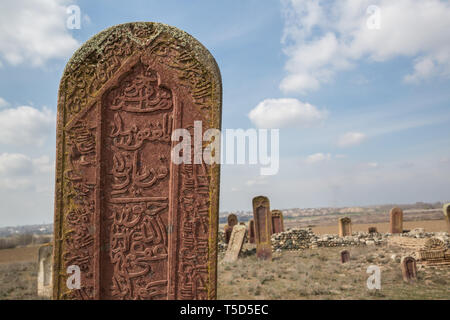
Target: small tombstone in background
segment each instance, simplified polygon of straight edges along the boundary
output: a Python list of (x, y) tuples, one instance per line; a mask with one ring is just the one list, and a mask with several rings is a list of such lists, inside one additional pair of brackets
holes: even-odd
[(348, 250), (344, 250), (340, 252), (341, 256), (341, 263), (346, 263), (350, 261), (350, 252)]
[(403, 233), (403, 210), (397, 207), (394, 207), (390, 212), (390, 233), (393, 234), (399, 234)]
[(228, 244), (232, 233), (233, 227), (238, 224), (238, 219), (236, 215), (234, 214), (230, 214), (227, 219), (227, 224), (224, 229), (225, 241)]
[(377, 228), (375, 227), (369, 227), (368, 231), (370, 234), (377, 233), (378, 233)]
[(344, 217), (339, 219), (339, 237), (351, 236), (352, 234), (352, 230), (351, 219), (347, 217)]
[(450, 204), (446, 204), (443, 209), (444, 214), (447, 226), (448, 232), (449, 234), (450, 232)]
[(51, 244), (47, 244), (40, 247), (38, 253), (38, 264), (37, 293), (39, 297), (51, 299), (53, 290), (52, 275), (52, 266), (53, 264), (52, 259), (53, 247)]
[(253, 244), (255, 243), (255, 226), (254, 219), (251, 219), (249, 222), (249, 242)]
[(265, 260), (272, 260), (272, 247), (271, 243), (272, 225), (272, 220), (270, 208), (270, 203), (268, 198), (263, 196), (258, 196), (253, 199), (253, 210), (255, 225), (255, 241), (257, 245), (257, 258)]
[(416, 261), (413, 257), (407, 256), (409, 257), (403, 257), (401, 260), (401, 265), (403, 280), (406, 282), (413, 282), (417, 280), (417, 270)]
[(225, 262), (233, 262), (237, 261), (238, 257), (243, 245), (246, 232), (246, 227), (241, 225), (237, 225), (233, 227), (233, 229), (224, 259), (222, 260)]
[(281, 211), (279, 210), (272, 210), (272, 232), (273, 234), (280, 233), (284, 231), (284, 226), (283, 215)]

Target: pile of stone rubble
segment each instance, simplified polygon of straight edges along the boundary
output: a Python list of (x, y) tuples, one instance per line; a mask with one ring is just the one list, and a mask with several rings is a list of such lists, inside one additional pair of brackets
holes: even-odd
[[(272, 243), (272, 249), (275, 251), (295, 251), (312, 248), (329, 247), (365, 246), (377, 246), (386, 244), (390, 236), (426, 239), (429, 238), (437, 238), (443, 241), (446, 245), (450, 247), (450, 241), (449, 234), (445, 232), (426, 232), (422, 229), (415, 229), (407, 233), (400, 234), (378, 233), (354, 232), (352, 236), (340, 237), (336, 234), (330, 234), (318, 235), (314, 234), (311, 228), (294, 228), (284, 232), (273, 234), (271, 239)], [(219, 232), (219, 240), (218, 247), (219, 251), (225, 251), (227, 247), (223, 240), (223, 232)]]

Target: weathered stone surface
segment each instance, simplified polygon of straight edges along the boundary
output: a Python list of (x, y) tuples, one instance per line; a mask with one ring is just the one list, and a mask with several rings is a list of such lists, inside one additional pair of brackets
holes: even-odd
[[(55, 226), (54, 299), (212, 299), (216, 297), (219, 182), (220, 164), (206, 164), (203, 159), (195, 162), (195, 153), (191, 150), (191, 163), (175, 164), (171, 159), (171, 152), (179, 142), (170, 140), (175, 129), (187, 129), (193, 142), (194, 121), (202, 121), (203, 132), (209, 129), (220, 129), (222, 92), (220, 73), (214, 58), (197, 40), (181, 30), (160, 23), (129, 23), (109, 28), (93, 37), (76, 52), (67, 65), (61, 80), (58, 102), (56, 190), (55, 195)], [(81, 270), (81, 290), (69, 290), (66, 286), (67, 268), (76, 264)]]
[(403, 257), (401, 260), (401, 265), (403, 280), (406, 282), (413, 282), (417, 280), (417, 268), (416, 261), (413, 257), (407, 256), (409, 257)]
[(233, 226), (225, 225), (224, 230), (224, 237), (225, 243), (227, 243), (228, 244), (231, 237), (232, 232), (233, 228)]
[(230, 214), (227, 218), (227, 225), (224, 227), (225, 241), (228, 245), (231, 235), (232, 231), (234, 226), (238, 224), (238, 219), (236, 215), (234, 214)]
[(53, 247), (51, 244), (47, 244), (40, 247), (38, 253), (38, 266), (37, 289), (37, 293), (39, 297), (48, 298), (48, 299), (52, 298), (52, 291), (53, 287), (52, 280), (52, 273), (53, 263), (52, 259)]
[(450, 204), (445, 204), (443, 210), (447, 226), (448, 232), (450, 235)]
[(284, 231), (284, 226), (283, 215), (281, 211), (279, 210), (272, 210), (272, 233), (274, 234), (279, 233)]
[(254, 219), (251, 219), (249, 222), (249, 242), (253, 244), (255, 243), (255, 226)]
[(351, 219), (347, 217), (344, 217), (339, 219), (339, 235), (340, 237), (351, 236), (352, 234), (352, 230)]
[(350, 261), (350, 252), (348, 250), (344, 250), (340, 252), (341, 258), (341, 263), (346, 263)]
[(228, 263), (237, 261), (238, 257), (243, 245), (246, 231), (246, 227), (241, 225), (234, 225), (230, 240), (228, 244), (227, 250), (224, 257), (223, 261)]
[(271, 238), (272, 232), (272, 220), (270, 207), (270, 203), (268, 198), (263, 196), (258, 196), (253, 199), (253, 210), (255, 225), (255, 240), (257, 247), (257, 258), (265, 260), (271, 260), (272, 256)]
[(228, 225), (232, 227), (238, 224), (238, 217), (234, 214), (230, 214), (229, 216), (228, 214), (227, 221)]
[(390, 210), (390, 233), (395, 234), (403, 233), (403, 210), (397, 207)]
[(450, 265), (450, 252), (447, 245), (442, 240), (435, 238), (429, 238), (425, 243), (423, 247), (418, 252), (418, 256), (421, 262), (427, 265)]

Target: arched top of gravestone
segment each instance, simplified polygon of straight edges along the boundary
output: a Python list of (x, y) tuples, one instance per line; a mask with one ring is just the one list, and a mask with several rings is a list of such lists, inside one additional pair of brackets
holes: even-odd
[(229, 226), (233, 226), (238, 224), (238, 220), (237, 215), (233, 214), (229, 214), (231, 215), (228, 215), (227, 221)]
[(392, 215), (403, 214), (403, 210), (402, 209), (398, 207), (395, 207), (391, 209), (390, 214)]
[(264, 196), (258, 196), (254, 198), (253, 199), (253, 207), (256, 208), (261, 207), (259, 206), (270, 207), (270, 203), (268, 198)]
[(278, 210), (272, 210), (272, 216), (281, 217), (282, 215), (282, 211)]
[[(221, 105), (222, 97), (222, 83), (220, 71), (216, 61), (209, 51), (197, 40), (189, 34), (177, 28), (162, 23), (152, 22), (133, 22), (113, 26), (97, 34), (87, 41), (76, 51), (67, 64), (60, 82), (58, 112), (64, 106), (68, 118), (80, 112), (88, 103), (90, 99), (101, 93), (101, 89), (120, 69), (130, 57), (146, 53), (158, 56), (159, 62), (178, 72), (181, 83), (190, 89), (197, 105), (200, 109)], [(208, 102), (203, 95), (204, 86), (207, 82), (211, 84), (214, 96)], [(211, 119), (216, 128), (220, 128), (221, 111), (220, 107), (219, 115)]]
[(350, 223), (351, 221), (352, 220), (348, 217), (344, 217), (342, 218), (341, 218), (338, 220), (342, 223)]

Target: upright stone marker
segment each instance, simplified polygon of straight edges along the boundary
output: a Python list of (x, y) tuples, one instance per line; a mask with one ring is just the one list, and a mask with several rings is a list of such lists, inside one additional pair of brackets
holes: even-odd
[(238, 219), (236, 215), (234, 214), (230, 214), (227, 219), (227, 224), (224, 228), (225, 241), (228, 245), (233, 229), (233, 227), (238, 224)]
[(241, 225), (237, 225), (233, 227), (233, 229), (229, 243), (223, 261), (228, 263), (237, 261), (238, 257), (243, 245), (246, 232), (246, 227)]
[[(55, 232), (54, 299), (216, 299), (219, 184), (220, 166), (201, 157), (203, 132), (209, 129), (220, 129), (222, 92), (220, 73), (214, 58), (197, 40), (181, 30), (160, 23), (129, 23), (109, 28), (93, 37), (77, 51), (67, 65), (60, 86), (58, 104), (56, 189), (55, 194)], [(81, 289), (69, 290), (66, 285), (69, 266), (78, 266), (81, 273)], [(194, 127), (196, 139), (200, 138), (200, 153), (194, 142)], [(182, 156), (188, 160), (181, 163), (172, 160)], [(210, 156), (218, 151), (215, 147)]]
[(272, 210), (272, 232), (273, 234), (280, 233), (284, 231), (284, 224), (282, 211), (278, 210)]
[(401, 260), (401, 265), (403, 280), (406, 282), (413, 282), (417, 280), (417, 270), (416, 261), (413, 257), (407, 256), (409, 257), (403, 257)]
[(351, 219), (347, 217), (344, 217), (339, 219), (339, 235), (340, 237), (351, 236), (352, 234), (352, 230)]
[(446, 204), (443, 209), (446, 222), (448, 231), (449, 235), (450, 233), (450, 204)]
[(271, 260), (272, 256), (271, 236), (272, 232), (272, 220), (270, 208), (270, 203), (267, 197), (260, 196), (253, 199), (253, 209), (255, 225), (255, 240), (257, 247), (257, 257), (260, 259), (267, 260), (267, 259)]
[(249, 242), (253, 244), (255, 243), (255, 226), (254, 219), (251, 219), (249, 222)]
[(350, 261), (350, 252), (348, 250), (344, 250), (340, 252), (341, 256), (341, 263), (346, 263)]
[(391, 209), (390, 214), (390, 233), (393, 234), (399, 234), (403, 233), (403, 213), (402, 209), (396, 207), (396, 208)]
[(39, 297), (51, 299), (52, 297), (52, 268), (53, 260), (52, 262), (53, 245), (47, 244), (40, 247), (38, 253), (38, 266), (37, 289), (37, 293)]

